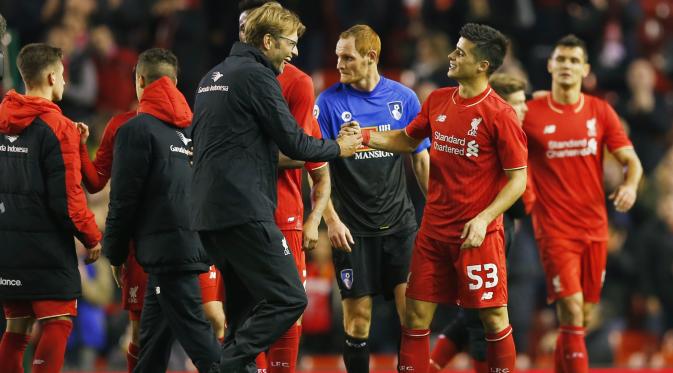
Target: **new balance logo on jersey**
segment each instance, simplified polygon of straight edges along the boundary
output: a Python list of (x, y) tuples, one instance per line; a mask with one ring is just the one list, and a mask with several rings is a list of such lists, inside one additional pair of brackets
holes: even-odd
[(22, 284), (21, 280), (13, 279), (8, 279), (0, 277), (0, 286), (5, 286), (18, 287), (22, 286)]
[(479, 155), (479, 144), (474, 140), (473, 140), (467, 143), (467, 152), (466, 156), (469, 157), (478, 157)]
[(482, 121), (482, 119), (481, 117), (472, 119), (470, 124), (472, 128), (468, 131), (468, 135), (471, 136), (476, 137), (477, 135), (479, 125)]
[(587, 136), (592, 137), (596, 137), (597, 133), (596, 128), (596, 119), (594, 118), (590, 118), (592, 119), (587, 120), (586, 124), (587, 130)]
[(4, 202), (0, 202), (0, 214), (4, 214), (6, 210), (5, 207)]
[(211, 79), (215, 82), (220, 79), (223, 75), (223, 74), (218, 71), (217, 71), (212, 74)]
[(156, 287), (155, 288), (155, 294), (158, 295), (160, 294), (160, 287), (158, 286)]
[(284, 249), (284, 256), (291, 255), (291, 253), (287, 244), (287, 242), (285, 238), (283, 238), (282, 241), (282, 245)]
[(556, 132), (556, 125), (552, 124), (548, 124), (550, 125), (546, 125), (543, 130), (543, 134), (552, 134)]
[(11, 143), (12, 143), (17, 140), (19, 136), (17, 135), (5, 135), (5, 138)]
[(45, 363), (45, 360), (39, 359), (35, 359), (32, 364), (35, 365), (41, 365)]
[(493, 292), (484, 292), (482, 295), (481, 300), (492, 300), (493, 298)]
[(442, 114), (441, 114), (437, 116), (436, 121), (438, 122), (442, 122), (442, 123), (446, 121), (447, 117), (446, 115)]

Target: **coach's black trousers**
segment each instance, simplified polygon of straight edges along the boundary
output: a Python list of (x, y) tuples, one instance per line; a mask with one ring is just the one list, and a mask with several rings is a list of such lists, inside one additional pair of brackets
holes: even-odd
[(307, 299), (293, 257), (281, 232), (273, 222), (253, 222), (213, 232), (200, 232), (202, 244), (223, 275), (226, 292), (226, 314), (229, 328), (220, 360), (220, 372), (245, 372), (250, 371), (251, 364), (259, 353), (265, 350), (296, 322), (306, 307)]
[(163, 274), (149, 274), (147, 288), (140, 323), (140, 350), (138, 362), (133, 373), (143, 373), (166, 372), (172, 344), (177, 339), (200, 372), (208, 372), (215, 364), (219, 362), (221, 349), (210, 324), (206, 319), (203, 309), (201, 292), (197, 273), (172, 272)]

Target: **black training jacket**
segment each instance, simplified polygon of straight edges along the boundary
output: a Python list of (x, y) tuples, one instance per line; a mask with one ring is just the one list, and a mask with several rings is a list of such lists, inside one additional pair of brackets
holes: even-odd
[(110, 203), (102, 249), (113, 265), (120, 265), (126, 260), (131, 238), (135, 243), (137, 261), (147, 273), (161, 273), (181, 271), (206, 272), (209, 261), (196, 232), (190, 229), (191, 168), (190, 164), (191, 146), (187, 131), (193, 114), (183, 96), (166, 76), (146, 86), (139, 104), (138, 115), (121, 127), (116, 134), (111, 179)]
[(325, 161), (338, 157), (340, 150), (335, 141), (314, 138), (305, 134), (298, 126), (282, 96), (280, 86), (276, 78), (278, 72), (264, 55), (255, 47), (242, 43), (235, 43), (229, 57), (209, 71), (201, 80), (196, 95), (193, 125), (194, 155), (193, 198), (192, 222), (195, 229), (201, 231), (216, 230), (253, 221), (273, 221), (277, 197), (276, 193), (278, 150), (295, 160)]
[(80, 135), (74, 123), (64, 116), (58, 106), (49, 100), (32, 96), (25, 96), (10, 90), (5, 97), (0, 108), (0, 299), (25, 299), (29, 300), (52, 299), (64, 300), (77, 298), (81, 292), (81, 282), (74, 240), (74, 235), (88, 248), (94, 248), (100, 240), (101, 236), (92, 213), (87, 207), (86, 197), (81, 186), (80, 159), (79, 155)]

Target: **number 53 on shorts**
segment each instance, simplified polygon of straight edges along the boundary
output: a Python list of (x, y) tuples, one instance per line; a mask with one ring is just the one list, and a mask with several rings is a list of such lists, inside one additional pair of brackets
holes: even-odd
[(492, 263), (485, 263), (487, 264), (468, 265), (466, 268), (467, 277), (470, 279), (469, 288), (472, 292), (480, 289), (483, 287), (487, 289), (496, 287), (499, 281), (498, 276), (498, 269), (496, 265)]

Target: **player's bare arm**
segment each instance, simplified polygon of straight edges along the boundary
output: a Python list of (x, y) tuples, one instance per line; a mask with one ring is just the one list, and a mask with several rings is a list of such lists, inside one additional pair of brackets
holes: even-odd
[(281, 169), (296, 169), (301, 168), (303, 167), (305, 163), (304, 161), (300, 161), (294, 160), (290, 158), (281, 152), (279, 152), (278, 168)]
[[(374, 132), (362, 133), (363, 143), (372, 148), (397, 153), (410, 153), (414, 151), (422, 141), (424, 139), (416, 139), (408, 136), (404, 130), (391, 130), (393, 131)], [(347, 123), (344, 123), (339, 134), (339, 138), (345, 135), (352, 135), (360, 133), (359, 123), (355, 121)]]
[(506, 184), (500, 191), (492, 202), (480, 213), (475, 217), (466, 223), (460, 237), (464, 240), (460, 248), (463, 249), (468, 249), (480, 247), (485, 237), (488, 225), (497, 217), (509, 208), (512, 204), (518, 200), (525, 190), (527, 177), (527, 169), (525, 168), (510, 170), (504, 170), (509, 180)]
[(327, 164), (323, 165), (325, 166), (309, 171), (311, 190), (312, 211), (304, 221), (303, 232), (303, 250), (308, 251), (313, 250), (317, 244), (319, 236), (319, 227), (322, 215), (330, 199), (331, 183), (329, 173), (329, 168)]
[(423, 195), (427, 198), (428, 187), (429, 173), (429, 168), (430, 162), (429, 153), (427, 149), (418, 153), (412, 154), (411, 159), (412, 163), (412, 167), (416, 178)]
[(636, 200), (638, 186), (643, 175), (643, 171), (641, 163), (633, 148), (629, 147), (619, 149), (612, 154), (626, 169), (624, 180), (609, 197), (613, 202), (616, 210), (620, 212), (626, 212), (632, 207)]

